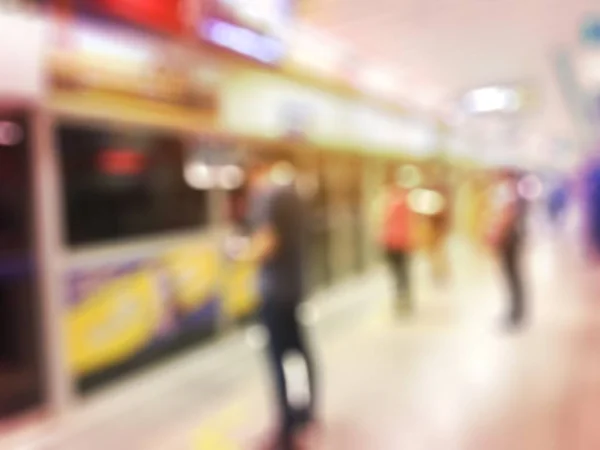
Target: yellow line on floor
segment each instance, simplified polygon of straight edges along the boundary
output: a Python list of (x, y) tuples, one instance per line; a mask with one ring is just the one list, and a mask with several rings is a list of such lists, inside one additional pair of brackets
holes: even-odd
[(213, 416), (204, 421), (200, 426), (193, 430), (192, 435), (192, 446), (193, 450), (242, 450), (241, 445), (234, 439), (233, 435), (237, 428), (250, 419), (248, 412), (247, 403), (240, 400), (236, 400), (228, 404)]
[[(244, 426), (253, 420), (252, 411), (252, 396), (243, 395), (233, 398), (214, 414), (208, 417), (197, 427), (191, 431), (192, 450), (245, 450), (243, 443), (239, 442), (240, 436), (236, 436)], [(358, 329), (384, 329), (394, 322), (392, 312), (389, 305), (385, 304), (372, 311), (357, 324)]]
[(240, 444), (235, 442), (233, 438), (230, 437), (218, 430), (203, 430), (198, 436), (194, 438), (192, 448), (194, 450), (243, 450)]

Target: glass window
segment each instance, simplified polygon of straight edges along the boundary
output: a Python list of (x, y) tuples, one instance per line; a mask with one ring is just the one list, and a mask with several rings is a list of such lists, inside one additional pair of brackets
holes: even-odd
[(29, 248), (30, 244), (29, 215), (29, 210), (31, 202), (29, 184), (29, 158), (27, 146), (27, 121), (20, 118), (16, 120), (10, 118), (6, 121), (3, 117), (0, 121), (0, 256), (17, 253)]
[(208, 223), (208, 199), (209, 191), (193, 188), (185, 181), (184, 172), (186, 145), (183, 139), (176, 135), (151, 131), (117, 131), (107, 128), (65, 124), (58, 127), (58, 146), (62, 162), (63, 190), (67, 229), (67, 242), (72, 245), (86, 244), (137, 237), (165, 232), (198, 228)]
[(25, 114), (3, 112), (0, 116), (0, 422), (14, 413), (20, 413), (40, 403), (43, 399), (43, 384), (41, 340), (39, 323), (40, 319), (37, 279), (37, 272), (32, 235), (32, 203), (31, 174), (29, 117)]

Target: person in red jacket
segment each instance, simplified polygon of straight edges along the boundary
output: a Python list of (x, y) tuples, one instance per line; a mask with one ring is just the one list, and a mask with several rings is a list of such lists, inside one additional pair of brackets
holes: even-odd
[(394, 177), (390, 178), (384, 190), (382, 207), (380, 243), (384, 250), (387, 261), (393, 275), (396, 287), (396, 293), (397, 307), (401, 313), (410, 312), (413, 308), (410, 285), (410, 259), (413, 243), (413, 234), (411, 224), (412, 212), (408, 204), (408, 196), (409, 190), (401, 185)]

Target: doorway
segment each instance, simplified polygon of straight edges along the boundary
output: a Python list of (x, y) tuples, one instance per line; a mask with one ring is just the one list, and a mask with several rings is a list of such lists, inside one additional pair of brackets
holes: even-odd
[(26, 114), (2, 112), (0, 116), (0, 419), (36, 406), (42, 401), (43, 385), (40, 340), (40, 307), (37, 289), (37, 273), (34, 246), (32, 212), (31, 153), (29, 147), (30, 136), (29, 129), (30, 123)]

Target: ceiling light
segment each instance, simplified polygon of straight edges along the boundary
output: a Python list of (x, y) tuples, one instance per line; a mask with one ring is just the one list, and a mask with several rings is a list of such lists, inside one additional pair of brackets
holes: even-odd
[(142, 39), (137, 39), (124, 34), (115, 35), (111, 30), (102, 30), (94, 27), (86, 26), (80, 26), (72, 30), (72, 39), (71, 43), (76, 51), (80, 51), (86, 54), (102, 57), (115, 57), (126, 61), (130, 64), (135, 64), (146, 65), (152, 63), (156, 56), (155, 50)]
[(215, 181), (214, 171), (204, 163), (193, 162), (187, 164), (184, 169), (184, 178), (188, 185), (193, 188), (199, 190), (206, 190), (214, 187)]
[(520, 106), (520, 100), (518, 94), (512, 89), (497, 87), (488, 87), (484, 88), (476, 89), (467, 94), (464, 99), (464, 107), (468, 113), (474, 114), (477, 113), (504, 112), (513, 112), (518, 110)]
[(408, 196), (408, 203), (411, 210), (423, 215), (428, 215), (428, 216), (437, 214), (445, 208), (445, 199), (441, 194), (435, 191), (427, 189), (422, 189), (418, 188), (411, 191)]
[(244, 173), (242, 169), (238, 166), (234, 165), (227, 165), (222, 167), (218, 170), (219, 186), (226, 190), (233, 190), (241, 187), (244, 181)]

